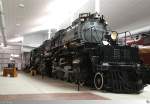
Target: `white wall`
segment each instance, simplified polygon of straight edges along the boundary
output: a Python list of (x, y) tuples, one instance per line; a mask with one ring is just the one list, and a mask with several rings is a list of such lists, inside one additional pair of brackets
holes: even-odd
[[(7, 67), (9, 62), (10, 64), (11, 62), (10, 58), (13, 58), (15, 61), (16, 68), (17, 66), (19, 70), (20, 69), (21, 69), (22, 56), (21, 55), (21, 46), (19, 45), (7, 45), (7, 47), (0, 47), (0, 69), (4, 68), (2, 67)], [(15, 58), (11, 57), (11, 54), (19, 55), (19, 57)], [(18, 66), (19, 64), (19, 68)]]
[(25, 35), (24, 36), (23, 45), (28, 46), (37, 47), (42, 44), (43, 41), (48, 39), (48, 30), (44, 31), (41, 31), (33, 33), (32, 33)]

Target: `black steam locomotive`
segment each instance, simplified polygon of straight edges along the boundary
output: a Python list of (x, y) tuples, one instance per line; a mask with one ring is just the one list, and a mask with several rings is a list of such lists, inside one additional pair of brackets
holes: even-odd
[[(150, 77), (146, 74), (150, 72), (147, 68), (145, 68), (140, 59), (138, 53), (138, 48), (120, 44), (118, 42), (118, 36), (117, 32), (110, 30), (103, 16), (96, 14), (84, 13), (79, 15), (79, 18), (74, 21), (72, 25), (65, 29), (60, 30), (56, 33), (54, 37), (53, 37), (41, 46), (34, 50), (34, 58), (31, 54), (31, 66), (35, 66), (41, 73), (43, 69), (45, 73), (49, 72), (50, 76), (60, 79), (66, 80), (71, 82), (75, 82), (79, 81), (79, 83), (96, 88), (98, 90), (104, 90), (116, 92), (121, 93), (137, 93), (141, 91), (147, 83), (150, 83)], [(41, 69), (40, 68), (40, 64), (46, 66)], [(40, 51), (37, 54), (36, 50)], [(38, 61), (36, 61), (37, 59), (38, 57)], [(33, 54), (33, 52), (30, 53)]]
[(48, 70), (52, 68), (51, 67), (49, 55), (47, 52), (47, 51), (49, 48), (49, 43), (52, 41), (48, 40), (45, 40), (47, 41), (44, 41), (42, 45), (37, 48), (33, 49), (30, 53), (30, 57), (29, 61), (30, 61), (29, 63), (31, 64), (26, 64), (24, 69), (26, 72), (30, 72), (32, 70), (36, 70), (38, 74), (47, 75), (47, 76), (51, 76), (51, 71)]

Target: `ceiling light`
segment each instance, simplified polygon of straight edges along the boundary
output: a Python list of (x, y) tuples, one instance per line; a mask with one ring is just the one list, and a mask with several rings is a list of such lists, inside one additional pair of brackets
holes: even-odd
[(12, 58), (10, 58), (10, 60), (15, 60)]
[(17, 54), (11, 54), (11, 57), (19, 57), (19, 55)]
[(20, 26), (20, 24), (16, 24), (16, 26)]
[(24, 8), (24, 4), (20, 3), (18, 6), (18, 7), (23, 8)]

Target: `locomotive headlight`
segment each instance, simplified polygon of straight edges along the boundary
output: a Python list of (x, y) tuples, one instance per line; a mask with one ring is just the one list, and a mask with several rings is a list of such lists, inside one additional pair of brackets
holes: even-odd
[(116, 31), (112, 31), (111, 36), (111, 38), (114, 42), (117, 38), (118, 34)]

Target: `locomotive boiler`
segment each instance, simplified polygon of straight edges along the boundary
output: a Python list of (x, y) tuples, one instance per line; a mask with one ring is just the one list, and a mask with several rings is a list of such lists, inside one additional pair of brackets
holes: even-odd
[(71, 82), (75, 82), (79, 81), (80, 84), (85, 85), (96, 88), (98, 90), (104, 90), (121, 93), (137, 93), (141, 91), (146, 84), (150, 83), (149, 76), (145, 76), (145, 73), (150, 73), (149, 69), (145, 68), (139, 57), (138, 52), (138, 47), (133, 47), (126, 45), (118, 44), (118, 35), (116, 31), (111, 31), (107, 24), (106, 20), (105, 20), (103, 15), (100, 15), (96, 13), (92, 14), (88, 13), (83, 13), (79, 15), (79, 18), (74, 21), (71, 26), (65, 29), (59, 30), (49, 41), (48, 47), (49, 46), (47, 50), (49, 61), (48, 61), (51, 68), (51, 76), (60, 79), (66, 80)]

